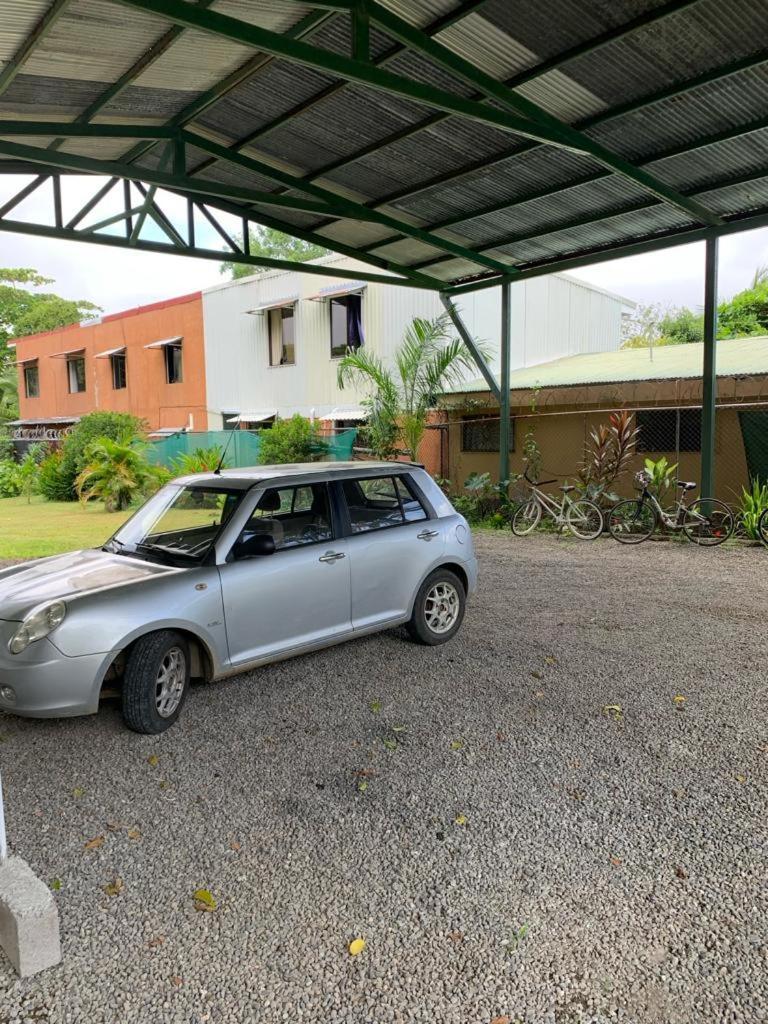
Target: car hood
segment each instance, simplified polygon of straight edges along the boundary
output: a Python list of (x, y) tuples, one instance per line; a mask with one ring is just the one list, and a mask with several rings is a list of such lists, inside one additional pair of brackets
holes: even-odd
[(34, 607), (48, 601), (69, 599), (84, 594), (138, 582), (164, 574), (178, 572), (177, 568), (147, 562), (97, 549), (71, 552), (63, 555), (46, 558), (0, 570), (0, 620), (21, 620)]

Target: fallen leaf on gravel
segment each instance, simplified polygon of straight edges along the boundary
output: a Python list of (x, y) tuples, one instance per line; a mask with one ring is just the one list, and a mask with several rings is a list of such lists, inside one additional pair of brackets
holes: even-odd
[(396, 750), (398, 745), (396, 739), (390, 738), (385, 738), (381, 741), (387, 750), (392, 751)]
[(150, 948), (155, 948), (160, 946), (164, 943), (165, 939), (164, 935), (160, 935), (148, 940), (147, 945)]
[(94, 850), (99, 848), (103, 845), (105, 841), (105, 837), (103, 835), (99, 835), (86, 842), (84, 845), (84, 850)]
[(507, 1015), (505, 1015), (496, 1017), (491, 1020), (490, 1024), (511, 1024), (511, 1018)]
[(170, 783), (166, 780), (161, 780), (158, 785), (160, 789), (168, 789), (170, 785)]
[(534, 696), (537, 698), (543, 698), (544, 696), (544, 691), (542, 690), (539, 690), (535, 691)]
[(62, 887), (62, 881), (58, 878), (52, 878), (49, 884), (49, 888), (54, 891), (60, 891)]
[(448, 932), (448, 937), (452, 942), (457, 943), (464, 941), (464, 934), (460, 931), (456, 931)]
[(358, 781), (357, 788), (359, 792), (364, 793), (367, 791), (368, 786), (368, 782), (362, 779)]
[(171, 976), (169, 980), (170, 980), (171, 984), (177, 987), (181, 987), (183, 983), (183, 979), (179, 976)]
[(623, 718), (623, 712), (620, 704), (611, 704), (609, 705), (605, 705), (602, 710), (604, 715), (611, 718), (617, 722), (621, 722)]
[(675, 873), (676, 877), (680, 879), (684, 879), (688, 878), (688, 874), (683, 867), (679, 865), (675, 867)]
[(76, 799), (83, 798), (85, 791), (82, 787), (75, 787), (72, 791), (73, 797)]
[(505, 742), (508, 736), (504, 733), (499, 731), (496, 735), (496, 738), (499, 743)]
[(746, 776), (742, 774), (737, 774), (735, 777), (736, 781), (742, 784), (746, 782)]
[(686, 703), (687, 697), (681, 694), (676, 694), (673, 698), (673, 702), (680, 708)]
[(393, 725), (391, 730), (395, 733), (403, 733), (407, 732), (407, 727), (403, 725)]
[(367, 768), (363, 769), (355, 770), (354, 774), (359, 777), (370, 777), (376, 774), (375, 770), (371, 768)]
[(530, 673), (532, 677), (536, 679), (540, 679), (542, 678), (542, 674), (537, 671), (533, 671)]
[(371, 712), (375, 714), (381, 713), (382, 706), (381, 701), (376, 700), (371, 702), (369, 706)]
[(622, 864), (622, 860), (620, 858), (612, 856), (610, 859), (610, 863), (614, 866), (619, 866)]
[(194, 905), (196, 910), (203, 912), (214, 912), (217, 908), (217, 903), (211, 892), (205, 889), (198, 889), (193, 894)]
[(557, 664), (557, 658), (553, 656), (546, 656), (544, 660), (546, 665), (552, 665)]
[(147, 763), (152, 767), (158, 766), (159, 762), (159, 757), (155, 754), (151, 754), (147, 759)]
[(455, 751), (459, 750), (463, 748), (464, 744), (462, 740), (453, 740), (450, 745), (450, 749)]
[(350, 956), (356, 956), (363, 952), (366, 947), (366, 942), (362, 937), (358, 937), (349, 943), (348, 949)]
[(130, 828), (127, 832), (128, 839), (136, 841), (141, 839), (142, 835), (141, 831), (137, 828)]
[(241, 842), (234, 840), (232, 840), (229, 845), (231, 850), (236, 852), (240, 851), (241, 847)]
[(468, 820), (466, 816), (462, 814), (458, 814), (454, 819), (454, 823), (459, 826), (466, 826)]
[(120, 877), (116, 877), (114, 880), (103, 887), (105, 893), (111, 897), (116, 897), (121, 893), (124, 887), (123, 881)]
[(107, 829), (112, 832), (116, 832), (121, 831), (124, 825), (119, 822), (112, 821), (108, 821), (106, 824)]

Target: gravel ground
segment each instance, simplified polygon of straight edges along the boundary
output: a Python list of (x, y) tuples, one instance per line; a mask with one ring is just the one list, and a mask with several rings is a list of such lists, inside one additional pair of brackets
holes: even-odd
[[(623, 549), (608, 540), (586, 545), (555, 538), (483, 534), (478, 539), (483, 578), (459, 639), (440, 649), (419, 648), (395, 631), (194, 690), (179, 724), (161, 738), (140, 737), (124, 730), (113, 703), (93, 718), (55, 722), (0, 719), (2, 765), (12, 846), (58, 891), (65, 956), (63, 966), (22, 983), (0, 962), (0, 1022), (281, 1022), (449, 1024), (612, 1022), (759, 1022), (768, 1020), (766, 624), (768, 552), (740, 547), (706, 550), (664, 542)], [(197, 888), (211, 891), (216, 910), (196, 910), (192, 895)], [(358, 935), (368, 944), (353, 958), (346, 947)]]

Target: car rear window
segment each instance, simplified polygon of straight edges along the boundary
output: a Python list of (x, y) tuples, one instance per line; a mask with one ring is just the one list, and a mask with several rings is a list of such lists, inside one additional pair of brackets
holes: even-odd
[(349, 514), (352, 533), (358, 533), (381, 529), (427, 519), (427, 512), (416, 495), (403, 477), (387, 475), (379, 478), (364, 478), (343, 481), (343, 489)]

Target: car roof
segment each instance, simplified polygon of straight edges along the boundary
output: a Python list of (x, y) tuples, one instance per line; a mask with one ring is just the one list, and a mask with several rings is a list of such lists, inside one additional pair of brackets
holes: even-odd
[(222, 470), (220, 474), (210, 472), (190, 475), (176, 478), (173, 483), (232, 487), (236, 489), (248, 489), (268, 481), (272, 482), (304, 477), (329, 478), (368, 477), (374, 475), (390, 475), (424, 467), (418, 464), (409, 462), (366, 461), (349, 461), (328, 463), (297, 463), (269, 465)]

